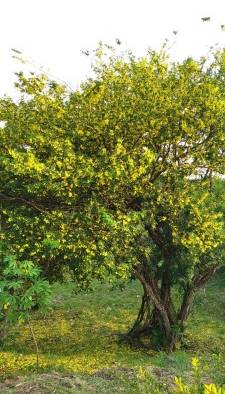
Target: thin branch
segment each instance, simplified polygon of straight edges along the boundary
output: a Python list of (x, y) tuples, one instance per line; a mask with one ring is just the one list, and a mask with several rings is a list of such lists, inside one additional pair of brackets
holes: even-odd
[(42, 207), (39, 206), (41, 205), (37, 205), (37, 204), (20, 197), (16, 197), (8, 196), (2, 193), (0, 193), (0, 198), (1, 196), (4, 200), (15, 201), (20, 201), (27, 205), (28, 205), (34, 208), (40, 212), (45, 213), (48, 211)]
[(29, 316), (28, 318), (28, 323), (30, 331), (33, 341), (35, 345), (36, 351), (36, 365), (38, 371), (39, 368), (39, 350), (38, 345), (35, 334), (34, 333), (32, 326), (31, 327)]

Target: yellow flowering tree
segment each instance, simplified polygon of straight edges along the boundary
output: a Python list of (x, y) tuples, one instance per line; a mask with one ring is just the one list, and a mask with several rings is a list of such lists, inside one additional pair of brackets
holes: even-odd
[[(150, 338), (158, 338), (162, 346), (173, 350), (182, 337), (185, 321), (188, 317), (195, 294), (222, 264), (223, 231), (222, 220), (210, 195), (214, 172), (224, 173), (224, 159), (225, 93), (223, 80), (225, 75), (225, 52), (216, 53), (214, 61), (209, 65), (207, 59), (196, 60), (188, 59), (181, 63), (171, 64), (164, 52), (158, 53), (151, 51), (143, 58), (137, 59), (130, 53), (117, 55), (113, 49), (107, 56), (105, 46), (101, 45), (96, 51), (96, 61), (93, 66), (94, 75), (73, 92), (69, 92), (62, 86), (41, 76), (19, 74), (17, 85), (21, 93), (21, 99), (17, 102), (5, 97), (0, 100), (0, 168), (1, 174), (0, 195), (2, 215), (1, 237), (20, 259), (34, 259), (43, 269), (44, 275), (51, 279), (62, 278), (68, 267), (80, 284), (88, 286), (94, 278), (121, 278), (125, 280), (135, 275), (143, 285), (144, 295), (138, 318), (130, 332), (131, 336), (151, 334)], [(180, 289), (181, 301), (179, 306), (174, 304), (173, 291), (175, 287)]]

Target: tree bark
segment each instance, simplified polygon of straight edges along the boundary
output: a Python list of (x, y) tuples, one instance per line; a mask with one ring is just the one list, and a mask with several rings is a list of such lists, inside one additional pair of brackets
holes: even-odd
[[(145, 327), (149, 326), (148, 333), (159, 331), (158, 332), (161, 336), (162, 341), (169, 350), (172, 336), (172, 327), (173, 323), (170, 319), (170, 304), (169, 300), (164, 304), (158, 288), (157, 284), (154, 279), (148, 276), (147, 281), (143, 273), (142, 274), (139, 270), (135, 270), (135, 275), (141, 282), (143, 286), (145, 292), (147, 296), (151, 301), (153, 305), (152, 312), (148, 321), (148, 324), (146, 321)], [(137, 329), (135, 333), (142, 334), (144, 333), (140, 328), (139, 333)]]
[(149, 299), (151, 299), (155, 307), (158, 311), (162, 321), (165, 332), (166, 338), (170, 339), (169, 338), (171, 333), (171, 325), (167, 311), (161, 300), (159, 290), (153, 278), (148, 278), (148, 283), (145, 279), (144, 275), (137, 270), (135, 270), (135, 274), (136, 276), (141, 282)]
[(144, 293), (143, 293), (141, 305), (139, 310), (137, 318), (131, 329), (129, 330), (128, 335), (129, 337), (134, 338), (138, 338), (143, 335), (147, 335), (149, 331), (149, 324), (151, 316), (151, 302), (144, 288)]
[(184, 331), (184, 323), (190, 314), (196, 292), (205, 285), (217, 269), (217, 266), (209, 267), (202, 273), (193, 277), (192, 281), (186, 288), (183, 295), (183, 299), (180, 306), (176, 312), (171, 297), (171, 282), (167, 273), (162, 276), (161, 288), (159, 288), (156, 280), (152, 277), (150, 273), (145, 270), (143, 268), (136, 269), (134, 273), (137, 279), (139, 279), (144, 289), (141, 306), (136, 320), (128, 335), (134, 338), (140, 338), (147, 335), (151, 341), (156, 336), (159, 340), (159, 346), (170, 351), (174, 351), (182, 339)]

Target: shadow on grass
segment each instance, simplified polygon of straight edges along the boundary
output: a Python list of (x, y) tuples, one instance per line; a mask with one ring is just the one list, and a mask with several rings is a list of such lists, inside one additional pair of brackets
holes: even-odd
[[(105, 286), (98, 286), (93, 293), (77, 295), (72, 294), (72, 286), (59, 286), (54, 289), (55, 304), (53, 303), (54, 308), (48, 315), (44, 317), (37, 313), (33, 314), (32, 324), (40, 349), (40, 360), (42, 371), (55, 370), (66, 371), (70, 370), (88, 373), (117, 364), (131, 366), (146, 365), (161, 360), (162, 366), (167, 358), (154, 351), (148, 341), (126, 342), (124, 335), (128, 331), (135, 319), (139, 307), (141, 291), (139, 283), (131, 283), (124, 292), (116, 290), (111, 291)], [(207, 359), (211, 359), (213, 354), (225, 352), (225, 335), (224, 312), (225, 288), (223, 280), (219, 277), (209, 284), (205, 291), (201, 292), (188, 323), (186, 340), (183, 348), (186, 352), (177, 353), (172, 357), (176, 360), (178, 354), (189, 358), (199, 352)], [(16, 326), (10, 328), (4, 345), (0, 349), (0, 376), (16, 375), (22, 373), (26, 373), (35, 369), (35, 355), (34, 346), (27, 326)], [(178, 361), (176, 368), (180, 365)]]

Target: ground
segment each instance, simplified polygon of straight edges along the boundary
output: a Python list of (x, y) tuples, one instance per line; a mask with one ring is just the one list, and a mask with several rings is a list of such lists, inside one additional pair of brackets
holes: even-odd
[(59, 285), (54, 285), (53, 291), (52, 310), (44, 316), (35, 312), (32, 318), (32, 325), (38, 341), (40, 350), (40, 370), (36, 372), (36, 357), (33, 343), (27, 326), (16, 326), (9, 329), (4, 345), (0, 349), (0, 378), (2, 382), (0, 388), (1, 393), (61, 393), (92, 392), (111, 393), (115, 392), (132, 393), (138, 393), (140, 373), (146, 372), (162, 384), (173, 385), (175, 376), (182, 376), (186, 381), (192, 379), (191, 364), (192, 356), (200, 359), (203, 371), (203, 377), (206, 382), (213, 382), (225, 386), (225, 277), (223, 273), (218, 274), (197, 297), (193, 311), (187, 324), (186, 344), (184, 348), (177, 351), (173, 354), (168, 354), (139, 346), (132, 347), (121, 341), (121, 334), (126, 332), (135, 319), (141, 299), (141, 288), (136, 281), (131, 282), (124, 291), (117, 289), (112, 290), (109, 285), (96, 284), (93, 292), (87, 293), (75, 294), (73, 284)]

